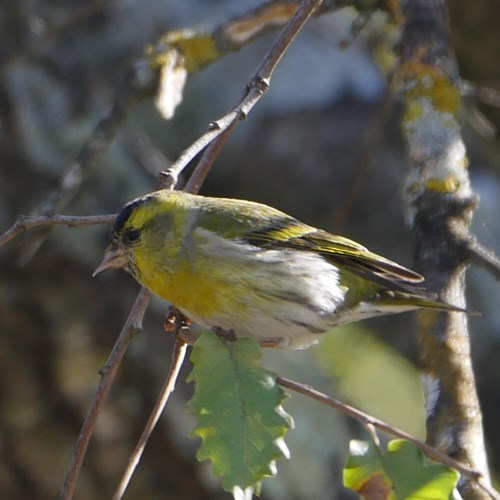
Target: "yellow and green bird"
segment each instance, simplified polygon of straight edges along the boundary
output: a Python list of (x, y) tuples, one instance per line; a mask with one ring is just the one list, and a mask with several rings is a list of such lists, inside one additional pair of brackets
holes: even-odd
[(316, 342), (323, 334), (336, 326), (366, 318), (424, 308), (459, 311), (463, 309), (435, 300), (434, 296), (418, 285), (425, 279), (417, 273), (372, 252), (354, 241), (317, 229), (271, 207), (250, 201), (199, 196), (176, 191), (161, 190), (146, 195), (128, 203), (117, 217), (112, 232), (112, 241), (94, 275), (108, 268), (126, 268), (140, 284), (171, 303), (190, 319), (206, 328), (219, 327), (240, 337), (250, 337), (266, 345), (290, 348), (306, 347)]

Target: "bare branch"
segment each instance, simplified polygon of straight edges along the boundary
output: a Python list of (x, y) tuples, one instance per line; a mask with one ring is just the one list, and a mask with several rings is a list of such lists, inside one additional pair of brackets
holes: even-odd
[(322, 0), (304, 0), (299, 8), (284, 28), (274, 44), (266, 55), (253, 76), (241, 100), (231, 111), (211, 125), (208, 132), (202, 136), (189, 148), (183, 153), (170, 169), (162, 173), (161, 182), (163, 187), (168, 188), (176, 185), (180, 174), (193, 158), (213, 140), (229, 128), (233, 128), (236, 122), (246, 117), (253, 107), (267, 90), (274, 70), (285, 52), (294, 39), (296, 35), (315, 10), (321, 5)]
[[(261, 64), (239, 105), (230, 113), (217, 122), (216, 136), (227, 130), (221, 140), (213, 145), (206, 156), (201, 174), (199, 168), (193, 184), (197, 188), (201, 185), (203, 173), (206, 174), (214, 156), (218, 151), (237, 120), (246, 115), (268, 87), (268, 82), (277, 64), (297, 33), (315, 9), (321, 4), (321, 0), (304, 0), (303, 4), (284, 30)], [(133, 332), (137, 330), (149, 300), (149, 292), (142, 289), (103, 371), (103, 378), (92, 403), (83, 426), (61, 496), (64, 500), (72, 497), (83, 460), (98, 415)], [(121, 498), (129, 482), (148, 439), (171, 392), (184, 357), (186, 346), (185, 341), (179, 340), (174, 355), (172, 368), (159, 400), (148, 422), (115, 494), (115, 498)], [(184, 167), (197, 153), (196, 148), (200, 141), (204, 146), (208, 143), (205, 135), (186, 151), (163, 178), (174, 179), (172, 186), (177, 182), (177, 177)], [(66, 183), (68, 189), (54, 193), (59, 203), (75, 192), (80, 183), (81, 166), (76, 166), (75, 179)], [(125, 118), (125, 107), (119, 107), (123, 112), (116, 115)], [(102, 143), (104, 139), (99, 139), (94, 145)], [(92, 147), (88, 153), (92, 159)], [(105, 134), (106, 138), (111, 138), (110, 134)]]
[(118, 500), (122, 498), (127, 488), (133, 474), (141, 458), (146, 445), (166, 405), (170, 396), (174, 392), (175, 385), (187, 351), (187, 345), (180, 336), (176, 338), (171, 364), (167, 378), (141, 436), (130, 458), (126, 468), (118, 486), (113, 496), (113, 500)]
[(78, 477), (89, 442), (94, 430), (98, 415), (105, 400), (108, 394), (126, 350), (128, 344), (133, 337), (142, 330), (142, 320), (149, 302), (151, 293), (147, 289), (142, 288), (138, 295), (119, 336), (105, 365), (100, 371), (102, 377), (98, 388), (89, 409), (80, 433), (70, 466), (68, 471), (60, 498), (64, 500), (72, 499)]
[[(73, 199), (96, 164), (98, 159), (107, 148), (127, 117), (130, 109), (140, 98), (153, 95), (157, 81), (157, 75), (147, 64), (143, 59), (136, 63), (129, 72), (117, 93), (112, 107), (108, 115), (100, 121), (91, 137), (82, 148), (75, 162), (70, 165), (62, 177), (59, 186), (49, 195), (45, 201), (35, 212), (39, 214), (46, 215), (63, 210)], [(23, 262), (28, 262), (42, 245), (51, 229), (47, 227), (44, 231), (40, 232), (27, 248), (21, 258)]]
[(473, 238), (470, 238), (466, 241), (465, 246), (473, 262), (490, 272), (498, 279), (500, 279), (500, 258), (491, 250), (483, 246)]
[(470, 81), (464, 81), (462, 87), (464, 96), (472, 97), (485, 104), (489, 105), (493, 107), (500, 108), (500, 89), (499, 89), (485, 85), (480, 85)]
[(206, 149), (196, 167), (185, 186), (184, 191), (195, 194), (198, 193), (216, 158), (239, 121), (235, 120), (229, 124), (225, 130), (220, 133), (210, 144)]
[(11, 227), (0, 236), (0, 247), (17, 236), (24, 231), (35, 228), (59, 225), (66, 225), (70, 227), (76, 227), (100, 224), (106, 224), (111, 223), (116, 219), (116, 214), (110, 215), (86, 216), (68, 216), (64, 215), (42, 216), (31, 216), (21, 215)]
[(456, 470), (466, 477), (477, 484), (495, 500), (500, 500), (500, 494), (491, 487), (480, 471), (474, 469), (467, 465), (457, 461), (435, 448), (422, 441), (417, 439), (410, 434), (370, 415), (342, 402), (332, 398), (308, 386), (283, 377), (278, 377), (277, 381), (280, 386), (285, 387), (299, 393), (316, 400), (326, 405), (334, 408), (346, 415), (362, 423), (368, 430), (371, 426), (395, 436), (409, 441), (422, 451), (426, 456), (432, 460), (440, 462)]

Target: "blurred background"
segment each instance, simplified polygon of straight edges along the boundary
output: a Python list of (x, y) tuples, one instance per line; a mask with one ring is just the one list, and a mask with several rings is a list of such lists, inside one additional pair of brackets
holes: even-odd
[[(312, 20), (296, 40), (275, 73), (269, 92), (230, 138), (201, 192), (205, 194), (246, 198), (270, 204), (316, 226), (350, 237), (379, 253), (411, 267), (413, 238), (406, 226), (401, 192), (407, 168), (405, 150), (399, 127), (400, 105), (388, 99), (385, 78), (380, 70), (397, 35), (382, 15), (375, 15), (354, 41), (349, 33), (355, 14), (346, 8)], [(82, 422), (99, 380), (97, 372), (106, 359), (138, 291), (138, 285), (123, 272), (110, 272), (91, 279), (108, 239), (109, 226), (77, 228), (56, 227), (30, 263), (18, 265), (30, 234), (0, 248), (0, 497), (51, 499), (59, 493)], [(29, 214), (43, 203), (108, 109), (131, 64), (141, 56), (144, 45), (164, 31), (186, 27), (209, 29), (262, 3), (257, 1), (89, 0), (2, 0), (0, 7), (0, 231), (6, 230), (20, 214)], [(165, 122), (149, 99), (132, 109), (126, 123), (64, 213), (76, 215), (115, 213), (130, 199), (158, 188), (157, 173), (235, 103), (276, 34), (269, 34), (192, 76), (187, 83), (184, 100), (173, 119)], [(317, 348), (295, 352), (265, 352), (265, 365), (283, 376), (304, 382), (423, 438), (424, 416), (412, 314), (368, 321), (333, 331)], [(161, 387), (170, 362), (172, 341), (162, 327), (167, 304), (156, 299), (147, 312), (144, 333), (132, 341), (93, 438), (77, 488), (76, 498), (110, 498)], [(279, 477), (264, 481), (263, 499), (355, 498), (340, 486), (350, 439), (365, 437), (358, 423), (293, 393), (285, 404), (297, 427), (286, 437), (292, 458), (278, 463)], [(194, 421), (184, 408), (193, 388), (183, 382), (191, 367), (186, 362), (177, 390), (151, 439), (126, 497), (145, 499), (228, 499), (207, 464), (195, 462), (196, 441), (188, 437)], [(498, 313), (499, 284), (485, 271), (471, 268), (468, 282), (469, 308), (481, 311), (483, 317), (471, 319), (473, 361), (484, 417), (485, 433), (493, 475), (500, 478), (500, 317)], [(500, 254), (499, 112), (470, 96), (464, 101), (463, 130), (471, 161), (472, 183), (481, 200), (474, 219), (474, 231), (480, 241)], [(455, 46), (462, 76), (477, 85), (500, 89), (500, 2), (456, 0), (448, 3)]]

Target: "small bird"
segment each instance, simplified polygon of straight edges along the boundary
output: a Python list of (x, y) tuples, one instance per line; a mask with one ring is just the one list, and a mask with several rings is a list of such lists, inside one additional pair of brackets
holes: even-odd
[(159, 190), (129, 202), (117, 217), (112, 230), (112, 241), (94, 275), (110, 268), (125, 268), (143, 286), (168, 301), (193, 321), (206, 328), (219, 328), (238, 337), (251, 337), (263, 345), (287, 348), (303, 348), (317, 342), (322, 334), (337, 326), (367, 318), (424, 308), (464, 312), (461, 308), (439, 301), (419, 284), (425, 280), (421, 275), (372, 252), (352, 240), (317, 229), (271, 207), (250, 201), (199, 196), (177, 191)]

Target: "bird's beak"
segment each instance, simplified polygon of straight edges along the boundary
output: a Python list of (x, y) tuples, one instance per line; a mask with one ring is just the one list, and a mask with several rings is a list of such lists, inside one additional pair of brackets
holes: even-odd
[(92, 275), (94, 277), (98, 274), (108, 269), (115, 268), (121, 268), (126, 266), (128, 262), (127, 256), (123, 250), (119, 248), (114, 244), (110, 244), (106, 249), (102, 260)]

